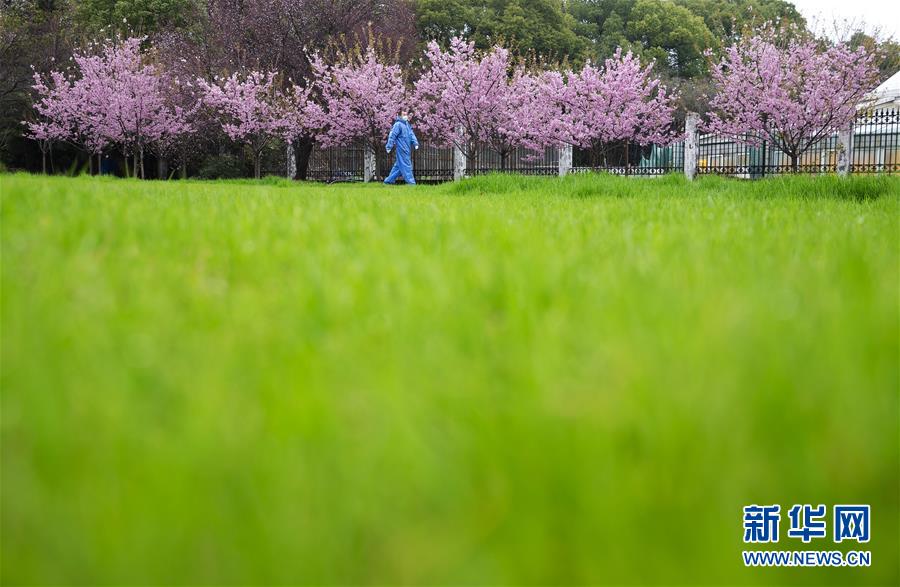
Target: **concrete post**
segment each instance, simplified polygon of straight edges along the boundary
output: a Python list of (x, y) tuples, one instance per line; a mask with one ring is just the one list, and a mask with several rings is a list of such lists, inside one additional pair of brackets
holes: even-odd
[(852, 127), (838, 132), (837, 151), (837, 175), (844, 177), (849, 175), (853, 157), (853, 136)]
[(558, 154), (559, 176), (563, 177), (569, 173), (572, 167), (573, 153), (573, 149), (571, 145), (567, 144), (561, 144), (558, 148)]
[(376, 155), (374, 149), (368, 143), (365, 147), (364, 156), (364, 170), (363, 174), (365, 183), (373, 180), (376, 174)]
[(288, 143), (286, 150), (286, 172), (287, 178), (292, 180), (296, 178), (297, 174), (295, 151), (292, 143)]
[(688, 180), (693, 180), (697, 174), (699, 154), (698, 135), (698, 129), (699, 115), (690, 111), (686, 116), (685, 125), (684, 154), (684, 173)]
[(464, 178), (466, 171), (466, 157), (464, 152), (458, 145), (454, 144), (453, 149), (453, 181), (459, 181)]

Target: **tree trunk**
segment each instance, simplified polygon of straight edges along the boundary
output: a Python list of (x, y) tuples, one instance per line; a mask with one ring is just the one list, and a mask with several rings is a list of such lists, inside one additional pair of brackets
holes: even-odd
[(144, 156), (144, 151), (143, 147), (140, 147), (139, 152), (140, 173), (140, 177), (142, 180), (145, 179)]
[(314, 143), (312, 137), (303, 137), (295, 142), (294, 149), (296, 164), (296, 178), (300, 180), (306, 180), (308, 175), (309, 162)]
[(500, 152), (501, 158), (501, 172), (506, 172), (508, 168), (509, 155), (508, 151), (505, 150)]
[(261, 158), (262, 154), (258, 153), (255, 158), (254, 165), (254, 174), (256, 179), (260, 179), (261, 175)]
[(88, 161), (89, 163), (89, 175), (94, 175), (94, 169), (93, 167), (94, 163), (93, 154), (89, 153)]
[(129, 158), (126, 154), (123, 158), (123, 159), (125, 170), (124, 169), (125, 174), (125, 178), (130, 177)]
[(168, 179), (168, 162), (162, 157), (157, 158), (157, 178), (163, 180)]
[(466, 172), (469, 176), (476, 175), (478, 171), (478, 159), (479, 151), (477, 143), (473, 148), (471, 144), (467, 147), (466, 160), (467, 168)]
[(51, 174), (55, 174), (55, 163), (53, 153), (53, 147), (52, 142), (49, 147), (49, 148), (50, 170)]
[(186, 158), (182, 158), (181, 164), (180, 167), (180, 178), (183, 179), (187, 179), (187, 165)]
[(795, 155), (790, 155), (792, 173), (797, 174), (799, 171), (799, 156)]
[(47, 151), (46, 147), (41, 149), (42, 155), (42, 172), (45, 176), (47, 173)]
[(630, 154), (629, 152), (630, 142), (626, 140), (625, 145), (625, 176), (629, 175), (630, 171)]

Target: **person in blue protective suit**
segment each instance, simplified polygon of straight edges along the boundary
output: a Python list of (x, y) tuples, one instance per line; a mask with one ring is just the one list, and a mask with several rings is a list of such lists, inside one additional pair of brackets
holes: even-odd
[(389, 154), (391, 149), (395, 147), (395, 162), (389, 174), (384, 180), (384, 184), (394, 184), (401, 175), (406, 183), (413, 186), (416, 182), (413, 175), (412, 160), (412, 148), (419, 149), (419, 144), (408, 118), (408, 112), (404, 110), (396, 120), (390, 132), (386, 145), (386, 150)]

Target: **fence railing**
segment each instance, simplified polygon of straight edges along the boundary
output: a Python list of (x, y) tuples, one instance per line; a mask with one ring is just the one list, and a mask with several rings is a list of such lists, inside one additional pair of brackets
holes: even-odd
[[(474, 162), (467, 162), (460, 149), (435, 145), (423, 139), (420, 149), (414, 152), (413, 165), (417, 182), (448, 182), (459, 176), (458, 169), (468, 176), (504, 172), (532, 175), (563, 175), (567, 173), (603, 172), (627, 176), (655, 176), (686, 171), (691, 162), (699, 175), (717, 174), (749, 179), (791, 173), (816, 174), (840, 172), (841, 153), (849, 148), (847, 169), (851, 173), (900, 173), (900, 111), (894, 107), (860, 112), (844, 141), (836, 133), (817, 142), (799, 158), (795, 167), (788, 155), (766, 140), (738, 139), (721, 135), (697, 133), (694, 142), (696, 150), (687, 150), (684, 139), (667, 145), (640, 145), (636, 143), (601, 145), (594, 149), (573, 149), (567, 146), (549, 147), (539, 154), (519, 147), (504, 157), (482, 144)], [(307, 177), (312, 180), (332, 182), (384, 179), (393, 163), (393, 155), (377, 154), (375, 169), (367, 179), (365, 147), (358, 146), (313, 148)], [(684, 125), (675, 131), (684, 137)], [(686, 156), (696, 158), (687, 162)]]

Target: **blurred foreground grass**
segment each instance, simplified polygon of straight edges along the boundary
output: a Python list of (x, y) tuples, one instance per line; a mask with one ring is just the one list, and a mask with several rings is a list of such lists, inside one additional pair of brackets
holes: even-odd
[[(438, 187), (322, 186), (282, 182), (178, 183), (2, 176), (2, 582), (61, 584), (396, 584), (639, 584), (899, 584), (898, 448), (899, 179), (798, 178), (745, 183), (712, 178), (689, 185), (677, 178), (630, 180), (602, 177), (550, 179), (491, 177)], [(742, 567), (742, 505), (765, 504), (871, 503), (873, 540), (863, 548), (873, 551), (872, 568), (755, 570)], [(778, 549), (835, 549), (829, 538), (808, 544), (786, 538), (786, 515)]]

